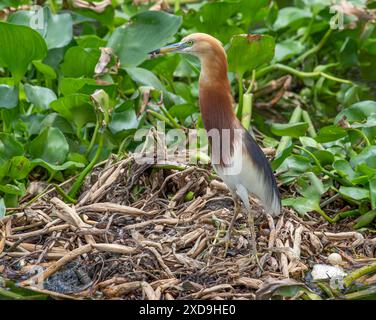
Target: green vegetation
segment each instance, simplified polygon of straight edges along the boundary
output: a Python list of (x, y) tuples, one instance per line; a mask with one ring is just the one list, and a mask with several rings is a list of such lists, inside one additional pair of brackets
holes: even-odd
[[(284, 186), (293, 186), (297, 194), (284, 200), (284, 204), (293, 207), (301, 216), (314, 210), (331, 223), (349, 215), (345, 211), (332, 215), (325, 213), (324, 198), (341, 198), (350, 204), (349, 214), (360, 217), (355, 224), (355, 228), (368, 227), (375, 217), (376, 201), (376, 107), (374, 86), (376, 61), (375, 40), (375, 25), (359, 15), (345, 15), (343, 23), (339, 14), (329, 12), (330, 1), (299, 1), (283, 4), (267, 1), (184, 1), (176, 2), (174, 13), (147, 10), (152, 4), (133, 5), (131, 1), (115, 1), (101, 9), (83, 8), (70, 1), (63, 7), (59, 1), (38, 11), (20, 10), (5, 11), (5, 7), (31, 4), (26, 0), (2, 2), (4, 22), (0, 22), (0, 76), (0, 215), (5, 215), (5, 208), (17, 207), (30, 181), (39, 180), (57, 183), (83, 171), (70, 191), (68, 199), (73, 201), (85, 176), (97, 162), (113, 154), (136, 148), (132, 136), (138, 128), (150, 128), (156, 120), (165, 119), (167, 128), (202, 127), (197, 106), (198, 62), (193, 57), (176, 55), (148, 60), (148, 52), (193, 32), (208, 32), (222, 41), (228, 52), (230, 77), (237, 102), (237, 113), (245, 127), (254, 126), (262, 136), (264, 147), (278, 147), (272, 164)], [(95, 97), (99, 93), (103, 96), (105, 115), (100, 112)], [(372, 13), (372, 3), (368, 9), (365, 1), (356, 1), (356, 5), (365, 12)], [(145, 92), (150, 92), (145, 110), (140, 110)], [(247, 37), (248, 32), (263, 35)]]
[[(85, 177), (97, 163), (115, 153), (119, 158), (138, 147), (132, 137), (137, 129), (154, 127), (157, 120), (164, 120), (167, 129), (203, 127), (198, 108), (198, 86), (199, 62), (189, 55), (170, 55), (149, 59), (148, 52), (195, 32), (205, 32), (217, 37), (228, 52), (229, 72), (238, 117), (246, 128), (252, 127), (262, 147), (276, 149), (272, 165), (277, 174), (285, 206), (291, 207), (302, 217), (313, 212), (333, 224), (348, 217), (352, 228), (375, 232), (376, 202), (376, 32), (375, 24), (376, 2), (363, 0), (343, 1), (357, 6), (337, 6), (330, 12), (331, 0), (270, 1), (266, 0), (178, 1), (151, 2), (147, 1), (115, 0), (106, 2), (100, 7), (91, 6), (85, 1), (46, 1), (39, 11), (28, 10), (32, 0), (7, 0), (0, 3), (0, 192), (0, 217), (7, 215), (7, 209), (18, 207), (31, 181), (45, 181), (54, 186), (72, 178), (74, 182), (67, 193), (56, 187), (66, 202), (75, 202)], [(188, 193), (185, 200), (192, 200), (193, 194)]]

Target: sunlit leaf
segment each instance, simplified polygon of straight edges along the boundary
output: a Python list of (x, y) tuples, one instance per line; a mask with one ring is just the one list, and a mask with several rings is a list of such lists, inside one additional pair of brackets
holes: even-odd
[(47, 47), (44, 40), (39, 33), (29, 27), (0, 22), (0, 42), (2, 47), (0, 51), (0, 65), (8, 68), (12, 74), (16, 84), (20, 81), (24, 75), (30, 63), (34, 60), (40, 60), (44, 58), (47, 52)]
[(175, 16), (164, 12), (154, 11), (146, 11), (133, 16), (130, 23), (126, 26), (117, 28), (110, 37), (108, 42), (108, 46), (113, 48), (120, 59), (121, 65), (123, 67), (133, 67), (137, 66), (148, 57), (148, 53), (168, 43), (173, 35), (177, 32), (182, 21), (181, 17)]

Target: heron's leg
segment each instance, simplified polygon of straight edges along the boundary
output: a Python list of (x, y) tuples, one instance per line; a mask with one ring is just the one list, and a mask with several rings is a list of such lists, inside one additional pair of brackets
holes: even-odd
[(259, 261), (257, 253), (256, 233), (255, 229), (254, 220), (254, 212), (250, 208), (246, 208), (248, 209), (248, 223), (250, 230), (250, 237), (249, 242), (251, 250), (250, 255), (251, 259), (254, 258), (261, 271), (263, 271), (263, 269)]
[(231, 236), (232, 230), (234, 226), (236, 220), (240, 212), (241, 206), (238, 198), (235, 193), (231, 196), (233, 197), (234, 205), (234, 213), (232, 218), (224, 240), (225, 242), (225, 249), (224, 256), (226, 257), (229, 245), (231, 244)]

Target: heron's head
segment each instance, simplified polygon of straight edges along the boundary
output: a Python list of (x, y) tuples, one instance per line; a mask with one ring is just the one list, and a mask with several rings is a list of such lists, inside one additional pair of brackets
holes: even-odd
[(201, 33), (194, 33), (183, 38), (180, 42), (163, 47), (152, 52), (150, 54), (154, 55), (157, 54), (163, 54), (175, 52), (178, 53), (186, 53), (194, 55), (200, 58), (208, 58), (217, 56), (219, 52), (223, 53), (225, 52), (219, 40), (207, 34)]

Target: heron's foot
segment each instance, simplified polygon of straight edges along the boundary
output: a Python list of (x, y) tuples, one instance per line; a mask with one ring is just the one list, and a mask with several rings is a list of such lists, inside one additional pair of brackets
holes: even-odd
[(227, 231), (225, 236), (223, 240), (224, 244), (225, 242), (224, 259), (227, 256), (228, 248), (231, 247), (232, 243), (231, 245), (231, 233), (228, 231)]
[(259, 268), (260, 272), (262, 272), (264, 271), (262, 265), (261, 265), (259, 260), (258, 255), (256, 244), (256, 242), (254, 241), (250, 241), (250, 245), (251, 249), (250, 254), (250, 259), (251, 263), (253, 263), (255, 262)]

